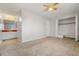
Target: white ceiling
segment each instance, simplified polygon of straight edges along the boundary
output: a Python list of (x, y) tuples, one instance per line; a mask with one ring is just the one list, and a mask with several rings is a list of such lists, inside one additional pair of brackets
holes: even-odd
[(78, 14), (79, 12), (79, 3), (61, 3), (57, 6), (58, 8), (58, 10), (56, 11), (50, 12), (46, 12), (44, 11), (44, 7), (42, 5), (46, 4), (44, 3), (4, 3), (2, 4), (1, 2), (0, 7), (0, 11), (6, 13), (14, 14), (18, 14), (21, 9), (23, 9), (31, 11), (44, 17), (46, 17), (52, 19), (56, 19), (56, 18), (65, 16), (73, 14)]

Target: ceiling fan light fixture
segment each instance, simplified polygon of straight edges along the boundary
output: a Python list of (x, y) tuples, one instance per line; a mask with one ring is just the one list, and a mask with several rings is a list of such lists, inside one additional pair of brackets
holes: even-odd
[(48, 11), (52, 11), (53, 9), (54, 8), (49, 8)]
[(42, 5), (45, 7), (45, 11), (53, 11), (58, 9), (56, 6), (60, 3), (54, 3), (47, 5)]

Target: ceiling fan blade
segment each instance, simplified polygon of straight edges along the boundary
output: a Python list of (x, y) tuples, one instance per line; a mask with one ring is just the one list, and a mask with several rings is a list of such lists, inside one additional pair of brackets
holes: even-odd
[(47, 5), (43, 5), (45, 7), (49, 7)]
[(59, 9), (54, 7), (60, 3), (53, 3), (48, 5), (42, 5), (45, 7), (44, 11), (51, 11)]
[(49, 7), (48, 9), (48, 5), (42, 5), (45, 7), (44, 10), (44, 11), (48, 11)]
[(53, 10), (57, 10), (59, 8), (52, 8)]
[(54, 7), (58, 5), (60, 3), (54, 3), (49, 5), (51, 6), (49, 7)]
[(44, 11), (48, 11), (48, 8), (45, 8)]
[(60, 3), (54, 3), (53, 6), (56, 6)]

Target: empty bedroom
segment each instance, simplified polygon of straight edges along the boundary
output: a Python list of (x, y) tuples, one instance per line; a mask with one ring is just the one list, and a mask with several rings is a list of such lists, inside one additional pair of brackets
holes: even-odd
[(0, 56), (79, 56), (79, 3), (0, 3)]

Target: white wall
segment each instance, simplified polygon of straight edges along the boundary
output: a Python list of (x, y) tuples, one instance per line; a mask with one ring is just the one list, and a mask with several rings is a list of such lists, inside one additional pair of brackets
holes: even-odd
[(52, 37), (56, 37), (56, 21), (57, 20), (53, 19), (51, 20), (50, 21), (50, 36)]
[(46, 33), (47, 37), (52, 35), (50, 34), (51, 32), (50, 33), (51, 27), (50, 21), (51, 22), (49, 18), (47, 21), (46, 19)]
[(48, 29), (47, 31), (47, 27), (48, 27), (46, 23), (49, 23), (46, 21), (48, 20), (44, 18), (39, 15), (36, 14), (32, 12), (28, 12), (28, 10), (26, 13), (26, 10), (22, 10), (22, 41), (24, 42), (31, 41), (37, 39), (38, 39), (48, 36), (47, 33)]
[[(17, 21), (20, 23), (17, 24), (18, 28), (18, 32), (0, 32), (0, 40), (2, 40), (14, 38), (19, 37), (20, 40), (22, 38), (23, 43), (24, 42), (31, 41), (37, 39), (39, 39), (45, 37), (50, 36), (50, 23), (49, 19), (46, 18), (42, 16), (36, 14), (32, 12), (28, 12), (28, 10), (26, 13), (25, 9), (23, 12), (22, 10), (22, 27), (21, 26), (21, 22)], [(21, 34), (21, 30), (22, 28), (22, 33)]]

